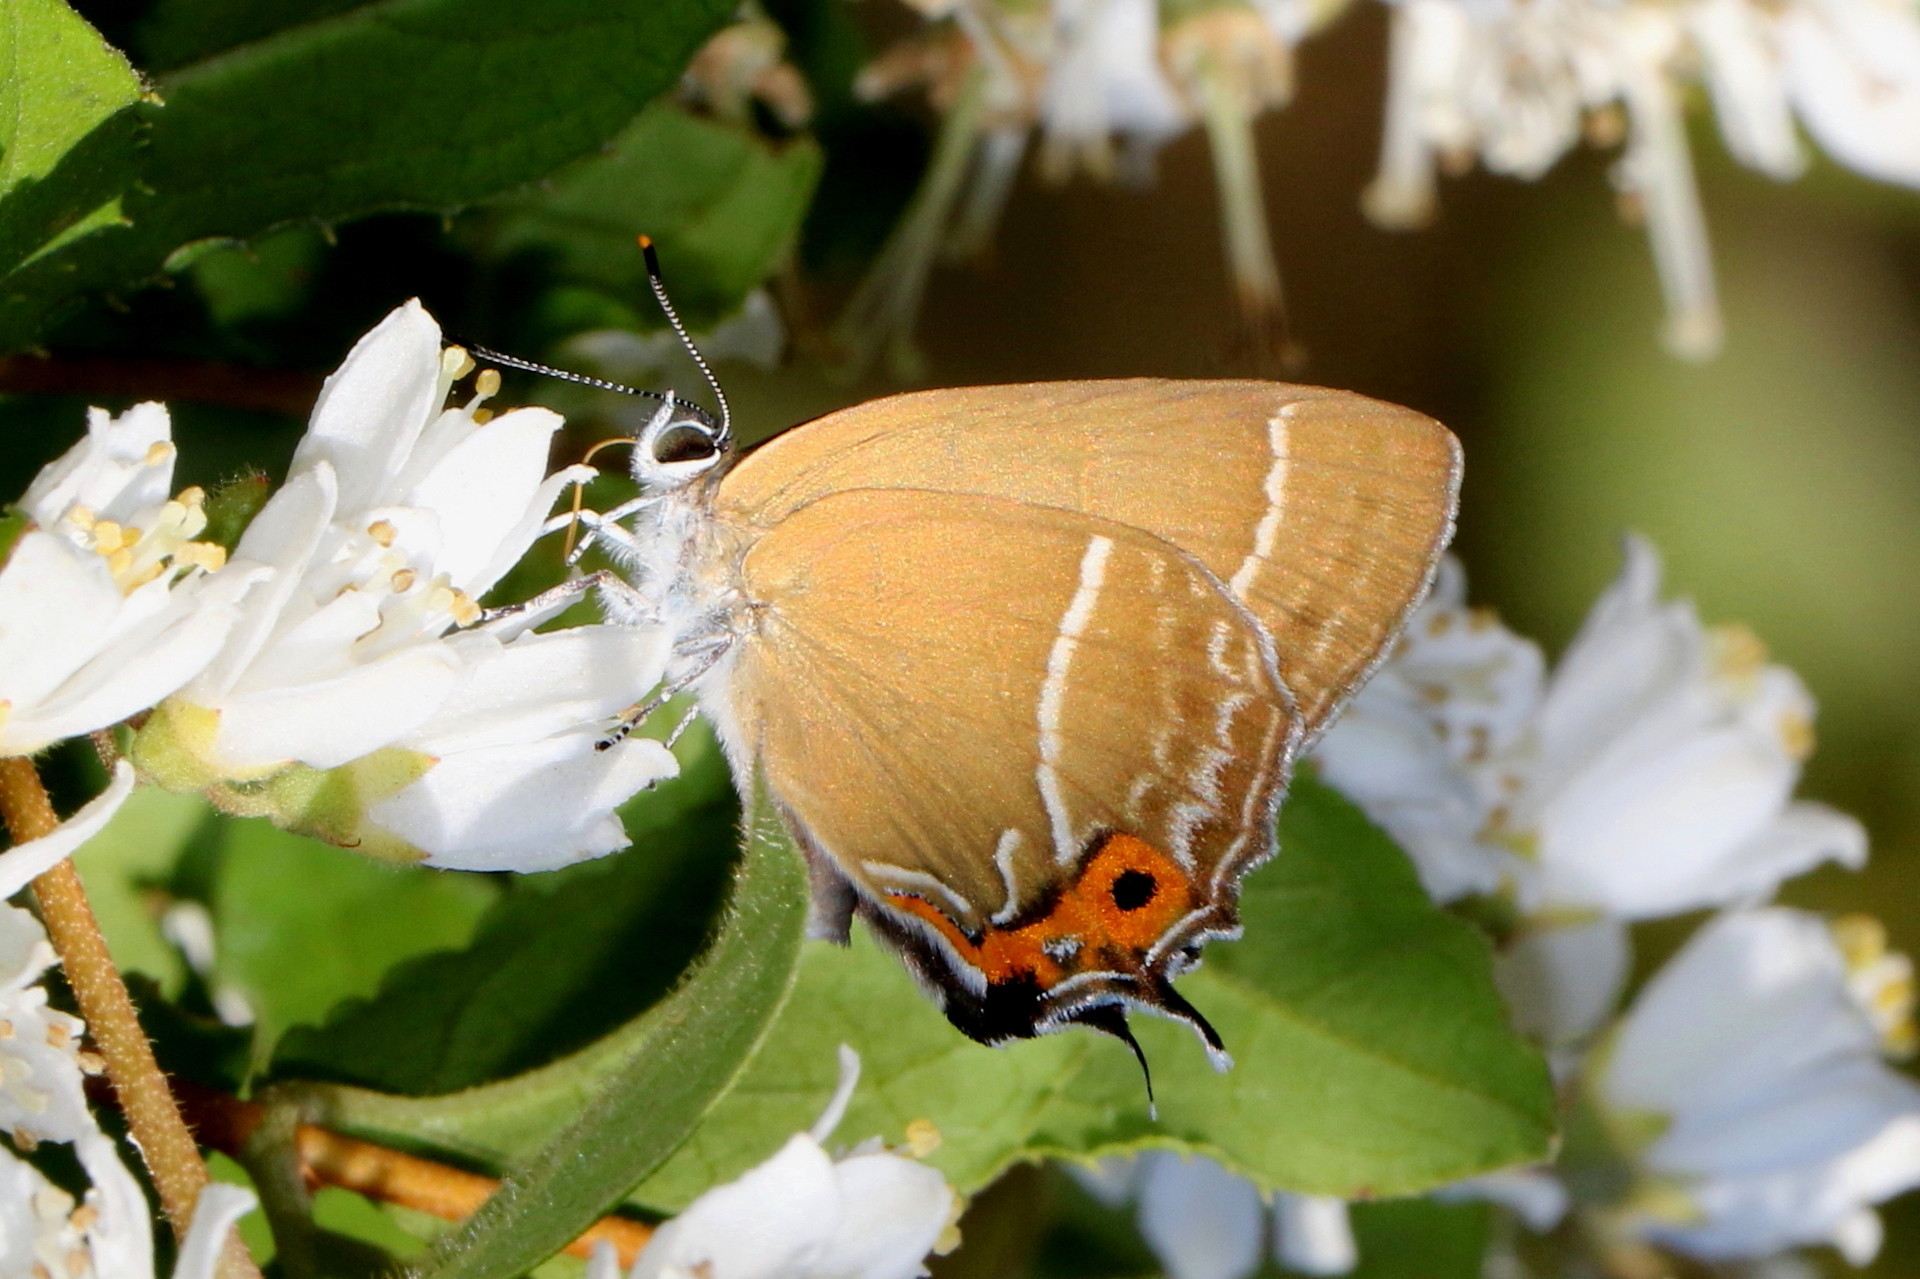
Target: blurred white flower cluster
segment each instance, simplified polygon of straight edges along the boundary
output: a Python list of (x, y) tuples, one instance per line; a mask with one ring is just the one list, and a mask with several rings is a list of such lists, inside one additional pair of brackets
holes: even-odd
[[(144, 1192), (86, 1106), (84, 1075), (100, 1068), (80, 1050), (81, 1021), (47, 1006), (47, 993), (38, 981), (56, 959), (42, 926), (25, 910), (0, 904), (0, 1026), (0, 1128), (11, 1134), (14, 1148), (29, 1151), (44, 1141), (69, 1144), (90, 1185), (78, 1203), (33, 1165), (0, 1146), (0, 1274), (56, 1279), (150, 1279), (155, 1274), (150, 1212)], [(229, 1227), (254, 1206), (254, 1196), (240, 1187), (215, 1183), (204, 1189), (174, 1267), (174, 1279), (209, 1279)]]
[(934, 256), (979, 254), (989, 245), (1034, 131), (1039, 131), (1041, 173), (1058, 182), (1077, 172), (1138, 183), (1150, 180), (1156, 148), (1198, 124), (1206, 130), (1214, 159), (1224, 249), (1245, 334), (1260, 356), (1289, 361), (1280, 278), (1270, 243), (1252, 122), (1293, 95), (1293, 45), (1345, 8), (1345, 0), (1067, 0), (1033, 4), (985, 0), (907, 0), (930, 24), (865, 67), (854, 89), (870, 100), (922, 86), (943, 117), (942, 131), (920, 190), (840, 322), (838, 335), (857, 366), (884, 353), (897, 372), (910, 375), (917, 361), (909, 338)]
[[(556, 495), (586, 470), (546, 473), (550, 440), (561, 419), (537, 407), (492, 416), (483, 406), (499, 380), (483, 372), (466, 404), (446, 405), (455, 381), (473, 367), (417, 303), (408, 303), (366, 336), (326, 384), (285, 483), (252, 517), (232, 554), (206, 539), (208, 497), (196, 488), (170, 497), (175, 450), (165, 407), (145, 403), (116, 418), (95, 410), (86, 439), (42, 471), (0, 533), (0, 754), (19, 755), (147, 713), (131, 754), (144, 777), (378, 856), (461, 868), (532, 871), (610, 852), (627, 842), (613, 808), (648, 783), (676, 773), (674, 758), (657, 742), (632, 737), (601, 751), (601, 728), (659, 682), (668, 642), (658, 630), (595, 624), (535, 634), (546, 613), (487, 619), (475, 600), (493, 588), (538, 537)], [(0, 867), (8, 894), (61, 859), (105, 822), (134, 781), (125, 763), (106, 792), (53, 835), (9, 851)]]
[[(628, 1273), (626, 1279), (910, 1279), (925, 1274), (924, 1260), (930, 1253), (948, 1251), (959, 1242), (955, 1222), (963, 1204), (940, 1173), (871, 1139), (835, 1157), (825, 1146), (844, 1114), (861, 1074), (858, 1054), (843, 1044), (839, 1050), (840, 1078), (835, 1093), (813, 1127), (790, 1138), (777, 1153), (736, 1180), (708, 1190), (656, 1231)], [(603, 1243), (588, 1268), (588, 1279), (622, 1279), (611, 1247)]]
[[(1914, 1048), (1912, 968), (1871, 918), (1834, 920), (1765, 904), (1781, 882), (1828, 860), (1857, 868), (1866, 859), (1866, 835), (1850, 817), (1791, 796), (1812, 743), (1813, 702), (1801, 682), (1742, 627), (1704, 627), (1690, 603), (1661, 600), (1656, 554), (1638, 539), (1627, 542), (1625, 567), (1550, 675), (1536, 647), (1465, 604), (1465, 580), (1451, 562), (1389, 663), (1317, 749), (1322, 776), (1355, 800), (1407, 850), (1437, 900), (1477, 895), (1508, 932), (1495, 970), (1517, 1023), (1547, 1047), (1569, 1115), (1569, 1138), (1555, 1166), (1485, 1176), (1452, 1191), (1505, 1203), (1536, 1230), (1572, 1213), (1592, 1253), (1613, 1260), (1656, 1246), (1708, 1261), (1764, 1259), (1801, 1245), (1828, 1243), (1857, 1265), (1877, 1252), (1881, 1229), (1872, 1205), (1920, 1183), (1920, 1089), (1883, 1060)], [(1721, 907), (1618, 1013), (1631, 966), (1630, 922)]]
[[(1907, 0), (1385, 0), (1393, 11), (1385, 126), (1378, 176), (1361, 198), (1366, 213), (1383, 228), (1414, 228), (1433, 215), (1437, 168), (1459, 173), (1477, 159), (1493, 172), (1536, 180), (1580, 141), (1622, 150), (1613, 174), (1624, 214), (1645, 222), (1667, 306), (1666, 343), (1675, 354), (1698, 359), (1715, 353), (1723, 336), (1711, 258), (1687, 140), (1684, 107), (1691, 86), (1704, 83), (1727, 148), (1739, 162), (1782, 181), (1798, 176), (1807, 163), (1797, 124), (1839, 162), (1877, 179), (1920, 187), (1920, 12)], [(927, 28), (870, 64), (856, 88), (870, 98), (924, 85), (944, 124), (920, 192), (843, 320), (840, 336), (860, 364), (887, 349), (897, 367), (912, 370), (909, 336), (934, 254), (978, 252), (990, 239), (1033, 130), (1040, 131), (1042, 173), (1059, 180), (1079, 168), (1100, 177), (1146, 178), (1155, 148), (1198, 123), (1207, 130), (1221, 199), (1222, 236), (1243, 319), (1263, 341), (1282, 343), (1279, 274), (1269, 245), (1252, 119), (1291, 98), (1293, 48), (1347, 8), (1345, 0), (903, 0), (929, 20)]]

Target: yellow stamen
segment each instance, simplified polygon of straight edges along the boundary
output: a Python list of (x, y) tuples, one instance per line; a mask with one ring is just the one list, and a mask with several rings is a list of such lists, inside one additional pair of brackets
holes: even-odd
[(501, 375), (496, 369), (489, 368), (479, 373), (475, 380), (475, 389), (477, 398), (484, 400), (497, 394), (501, 385)]
[(94, 548), (100, 554), (109, 556), (122, 547), (128, 539), (123, 538), (121, 527), (114, 521), (100, 520), (92, 525)]
[(122, 578), (130, 569), (132, 564), (132, 550), (124, 547), (111, 553), (107, 558), (109, 569), (117, 580)]
[(148, 449), (143, 460), (145, 465), (150, 467), (161, 465), (170, 459), (175, 453), (174, 446), (168, 441), (155, 441)]
[(390, 581), (390, 587), (396, 593), (405, 593), (411, 590), (415, 584), (417, 576), (414, 570), (402, 568), (393, 574)]
[(205, 542), (186, 542), (172, 556), (175, 567), (199, 567), (210, 573), (217, 571), (224, 566), (227, 556), (226, 549), (218, 544)]
[(397, 530), (393, 524), (385, 520), (378, 520), (369, 525), (367, 529), (368, 535), (380, 546), (387, 547), (392, 545), (397, 535)]
[(204, 503), (206, 496), (204, 489), (198, 486), (191, 486), (181, 491), (176, 500), (189, 507), (199, 508)]
[(472, 410), (470, 417), (476, 426), (484, 425), (494, 417), (493, 410), (483, 407)]
[(161, 576), (168, 568), (166, 561), (156, 561), (128, 580), (122, 583), (123, 594), (128, 594)]
[(478, 621), (482, 614), (482, 610), (474, 600), (463, 592), (452, 590), (453, 601), (450, 610), (456, 622), (464, 627)]
[(446, 586), (437, 586), (429, 594), (426, 601), (428, 609), (439, 612), (452, 612), (455, 602), (455, 592)]
[(906, 1148), (913, 1158), (926, 1158), (941, 1146), (943, 1137), (936, 1125), (930, 1119), (920, 1118), (912, 1121), (906, 1126), (905, 1133)]
[(1853, 913), (1833, 920), (1829, 926), (1836, 945), (1840, 949), (1849, 970), (1858, 970), (1869, 966), (1881, 958), (1887, 951), (1887, 934), (1884, 924), (1876, 917), (1862, 913)]
[(1790, 756), (1796, 760), (1806, 760), (1815, 748), (1815, 735), (1811, 719), (1794, 712), (1783, 712), (1778, 727), (1781, 741)]
[(96, 514), (92, 509), (84, 505), (76, 503), (68, 511), (65, 516), (66, 521), (75, 527), (84, 530), (92, 528), (96, 521)]
[(458, 346), (451, 346), (444, 349), (442, 355), (442, 374), (451, 381), (458, 380), (474, 367), (474, 363), (466, 349)]
[(1710, 628), (1709, 633), (1714, 667), (1722, 677), (1744, 682), (1756, 678), (1766, 665), (1768, 654), (1766, 646), (1748, 627), (1737, 623)]

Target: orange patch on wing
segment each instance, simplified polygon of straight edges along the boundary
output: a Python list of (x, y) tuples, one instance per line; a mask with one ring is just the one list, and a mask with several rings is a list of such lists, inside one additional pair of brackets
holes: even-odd
[(993, 985), (1029, 976), (1044, 990), (1074, 972), (1104, 969), (1127, 971), (1137, 968), (1141, 955), (1192, 909), (1196, 896), (1190, 880), (1174, 860), (1137, 836), (1123, 833), (1110, 836), (1045, 916), (1014, 929), (989, 928), (976, 943), (935, 906), (920, 897), (899, 893), (887, 894), (892, 905), (929, 923)]

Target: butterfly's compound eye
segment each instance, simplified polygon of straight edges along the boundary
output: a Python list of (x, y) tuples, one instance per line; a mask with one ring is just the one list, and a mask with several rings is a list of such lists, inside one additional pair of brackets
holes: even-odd
[(709, 430), (702, 424), (682, 420), (670, 424), (651, 440), (651, 450), (654, 460), (661, 465), (671, 466), (712, 461), (719, 452), (718, 446)]

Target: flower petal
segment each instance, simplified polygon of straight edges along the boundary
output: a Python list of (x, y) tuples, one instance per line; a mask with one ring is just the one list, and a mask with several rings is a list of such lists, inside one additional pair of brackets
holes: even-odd
[(845, 1158), (834, 1165), (842, 1207), (840, 1219), (824, 1251), (812, 1264), (813, 1273), (838, 1279), (911, 1279), (923, 1272), (923, 1263), (954, 1216), (957, 1201), (940, 1172), (904, 1157), (882, 1152)]
[(273, 569), (274, 577), (249, 595), (225, 648), (186, 692), (188, 700), (201, 704), (214, 704), (230, 691), (282, 622), (337, 507), (338, 485), (332, 466), (319, 462), (291, 477), (250, 522), (230, 562), (220, 574), (247, 572), (261, 565)]
[(1264, 1250), (1265, 1221), (1259, 1191), (1252, 1183), (1202, 1155), (1189, 1158), (1157, 1150), (1142, 1156), (1144, 1167), (1140, 1181), (1138, 1223), (1141, 1234), (1172, 1279), (1243, 1279), (1258, 1269)]
[(1358, 1252), (1346, 1201), (1336, 1197), (1303, 1195), (1281, 1192), (1274, 1197), (1275, 1231), (1274, 1256), (1286, 1268), (1297, 1273), (1320, 1276), (1347, 1274), (1358, 1264)]
[(215, 1182), (204, 1187), (199, 1196), (187, 1234), (181, 1241), (172, 1279), (211, 1279), (224, 1242), (231, 1227), (257, 1206), (257, 1200), (251, 1192), (237, 1185)]
[[(94, 638), (110, 628), (124, 600), (103, 559), (52, 534), (31, 529), (21, 535), (0, 572), (0, 697), (22, 711), (50, 694), (98, 651)], [(6, 747), (8, 753), (27, 753), (44, 742), (22, 748)]]
[(117, 762), (107, 788), (48, 835), (16, 845), (0, 855), (0, 899), (10, 898), (38, 876), (59, 863), (103, 828), (131, 792), (135, 783), (135, 774), (132, 765), (123, 760)]
[(76, 502), (101, 518), (123, 521), (129, 514), (164, 502), (170, 493), (175, 453), (170, 437), (170, 419), (164, 404), (149, 402), (137, 405), (115, 418), (100, 408), (89, 409), (87, 438), (41, 470), (19, 503), (43, 528), (52, 529)]
[(1910, 5), (1864, 0), (1814, 0), (1790, 7), (1779, 22), (1779, 36), (1785, 55), (1789, 93), (1808, 130), (1834, 158), (1869, 176), (1920, 187), (1920, 26)]
[(339, 509), (350, 513), (385, 503), (382, 494), (430, 420), (436, 415), (446, 391), (442, 381), (440, 329), (416, 299), (394, 310), (354, 346), (341, 365), (324, 383), (307, 431), (297, 449), (290, 470), (291, 477), (324, 460), (334, 469), (339, 482)]
[(677, 760), (656, 740), (630, 738), (605, 751), (598, 749), (602, 734), (596, 729), (585, 729), (536, 741), (461, 751), (442, 757), (425, 775), (394, 795), (368, 806), (367, 819), (426, 853), (428, 864), (451, 869), (541, 871), (615, 851), (629, 842), (613, 810), (648, 783), (678, 774)]
[(500, 575), (525, 553), (552, 503), (551, 494), (533, 510), (544, 488), (552, 437), (563, 421), (557, 414), (539, 407), (511, 411), (475, 429), (453, 447), (402, 500), (435, 511), (440, 522), (443, 549), (434, 567), (456, 587), (475, 596), (483, 595)]
[(294, 761), (326, 770), (396, 742), (433, 714), (461, 679), (458, 661), (444, 643), (406, 648), (333, 678), (233, 695), (219, 707), (219, 733), (215, 748), (223, 765), (239, 778)]
[(121, 636), (37, 706), (25, 707), (0, 727), (0, 741), (22, 753), (48, 743), (110, 726), (156, 704), (200, 674), (225, 643), (240, 611), (240, 599), (271, 575), (271, 570), (255, 565), (176, 587), (163, 610), (138, 630)]
[(832, 1161), (811, 1137), (797, 1133), (779, 1152), (735, 1181), (710, 1189), (656, 1231), (636, 1262), (630, 1279), (666, 1279), (670, 1276), (710, 1274), (716, 1279), (792, 1279), (812, 1273), (806, 1264), (823, 1253), (838, 1226), (842, 1205)]
[(662, 679), (672, 640), (664, 629), (590, 624), (547, 633), (527, 634), (503, 646), (485, 632), (467, 632), (448, 639), (466, 665), (465, 679), (435, 715), (408, 736), (407, 745), (435, 755), (526, 742), (606, 720), (640, 701)]
[(1576, 1044), (1597, 1029), (1613, 1012), (1626, 981), (1632, 958), (1626, 925), (1617, 918), (1605, 917), (1581, 923), (1539, 925), (1525, 930), (1495, 959), (1495, 979), (1508, 1005), (1515, 1027), (1552, 1049)]

